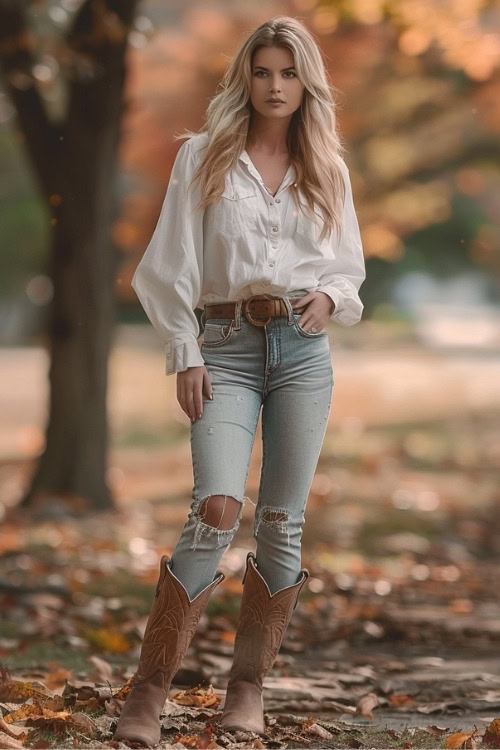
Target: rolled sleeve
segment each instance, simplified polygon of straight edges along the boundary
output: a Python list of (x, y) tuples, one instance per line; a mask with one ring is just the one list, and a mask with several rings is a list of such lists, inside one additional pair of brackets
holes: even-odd
[(152, 325), (165, 344), (166, 367), (165, 374), (170, 375), (193, 366), (202, 366), (204, 362), (198, 343), (199, 325), (194, 310), (199, 300), (203, 273), (203, 211), (193, 209), (198, 204), (200, 197), (198, 183), (188, 189), (189, 183), (197, 165), (192, 145), (188, 139), (178, 150), (172, 169), (169, 183), (155, 230), (143, 256), (137, 267), (131, 283)]
[(343, 226), (339, 243), (335, 251), (335, 258), (330, 271), (319, 279), (320, 285), (314, 290), (323, 292), (331, 298), (335, 306), (330, 318), (345, 326), (353, 325), (360, 321), (364, 307), (358, 293), (361, 286), (366, 277), (366, 270), (362, 243), (359, 225), (354, 205), (351, 183), (347, 166), (343, 161), (343, 171), (346, 188), (343, 216)]

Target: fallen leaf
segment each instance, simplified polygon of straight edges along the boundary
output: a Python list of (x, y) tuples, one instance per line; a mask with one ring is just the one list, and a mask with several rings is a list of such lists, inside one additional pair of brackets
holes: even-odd
[(446, 740), (445, 747), (448, 748), (478, 748), (473, 736), (474, 732), (472, 733), (455, 733), (449, 736)]
[(356, 709), (356, 713), (360, 714), (367, 718), (373, 718), (372, 709), (378, 706), (378, 698), (376, 694), (372, 692), (370, 692), (359, 699)]
[(53, 711), (62, 711), (65, 707), (64, 698), (59, 695), (49, 696), (43, 698), (37, 697), (33, 699), (35, 703)]
[(319, 737), (323, 739), (331, 739), (334, 735), (323, 727), (316, 723), (314, 723), (304, 729), (307, 735), (308, 734)]
[(5, 733), (0, 731), (0, 748), (24, 748), (23, 743), (16, 739)]
[(212, 731), (207, 730), (203, 732), (198, 735), (197, 740), (196, 746), (197, 750), (210, 750), (220, 746), (215, 742)]
[(49, 662), (49, 671), (44, 680), (46, 685), (49, 690), (52, 690), (65, 684), (72, 676), (72, 672), (54, 662)]
[(125, 653), (130, 650), (131, 644), (120, 631), (107, 628), (92, 629), (88, 628), (84, 632), (84, 636), (89, 643), (104, 651), (115, 653)]
[(404, 694), (392, 694), (389, 699), (391, 705), (396, 706), (400, 706), (411, 705), (415, 703), (415, 699), (411, 696)]
[(484, 734), (482, 738), (482, 744), (496, 747), (500, 747), (500, 719), (494, 719), (487, 727)]
[(69, 722), (76, 727), (88, 734), (94, 735), (97, 731), (97, 726), (95, 722), (87, 715), (81, 712), (77, 712), (70, 715)]
[(102, 704), (102, 700), (95, 696), (91, 696), (88, 700), (82, 701), (78, 700), (74, 702), (73, 708), (75, 711), (79, 711), (83, 710), (88, 713), (92, 713), (96, 712), (100, 709)]
[(171, 698), (172, 701), (181, 705), (188, 706), (205, 707), (215, 707), (219, 705), (220, 699), (215, 693), (213, 686), (210, 685), (206, 688), (196, 687), (181, 691)]
[(197, 735), (174, 735), (174, 744), (179, 743), (188, 748), (197, 748), (197, 739), (198, 739)]
[(120, 716), (124, 703), (124, 702), (115, 698), (110, 699), (105, 701), (105, 710), (106, 714), (110, 717), (115, 717)]
[(34, 716), (40, 716), (43, 710), (41, 706), (33, 704), (24, 704), (20, 708), (5, 715), (4, 714), (3, 720), (8, 724), (10, 724), (17, 721), (21, 721)]
[(10, 726), (0, 717), (0, 731), (1, 731), (16, 739), (24, 741), (26, 734), (22, 728), (18, 727)]
[(34, 687), (32, 683), (26, 683), (14, 680), (9, 680), (0, 683), (0, 701), (5, 701), (15, 703), (24, 703), (28, 698), (40, 697), (40, 699), (45, 699), (48, 695)]
[(88, 661), (93, 665), (94, 669), (93, 676), (97, 682), (107, 682), (111, 681), (112, 677), (112, 668), (110, 664), (103, 659), (94, 655), (89, 657)]
[(131, 689), (132, 689), (131, 680), (130, 680), (122, 686), (117, 692), (113, 693), (112, 697), (123, 701), (127, 698), (130, 693)]
[(425, 728), (427, 729), (425, 730), (432, 734), (434, 734), (438, 736), (441, 736), (450, 730), (448, 728), (440, 727), (436, 726), (438, 725), (431, 725)]

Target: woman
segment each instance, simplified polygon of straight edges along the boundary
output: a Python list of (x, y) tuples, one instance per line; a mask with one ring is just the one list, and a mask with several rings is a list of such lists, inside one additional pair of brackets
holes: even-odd
[[(225, 576), (216, 569), (239, 524), (253, 442), (262, 406), (263, 462), (255, 520), (256, 555), (248, 553), (234, 655), (221, 722), (223, 729), (265, 733), (261, 683), (274, 661), (308, 571), (301, 568), (301, 538), (305, 507), (327, 425), (333, 387), (333, 372), (326, 325), (331, 318), (346, 326), (359, 322), (363, 308), (358, 293), (366, 272), (348, 170), (341, 156), (332, 91), (316, 41), (304, 25), (291, 17), (276, 17), (254, 31), (229, 63), (219, 91), (209, 104), (204, 128), (189, 134), (177, 154), (156, 230), (131, 282), (154, 327), (166, 343), (166, 373), (177, 373), (177, 398), (190, 420), (194, 481), (191, 510), (172, 558), (162, 558), (160, 576), (142, 647), (140, 663), (114, 737), (154, 746), (160, 739), (159, 716), (171, 684), (211, 593)], [(196, 305), (203, 309), (204, 339), (200, 350)]]

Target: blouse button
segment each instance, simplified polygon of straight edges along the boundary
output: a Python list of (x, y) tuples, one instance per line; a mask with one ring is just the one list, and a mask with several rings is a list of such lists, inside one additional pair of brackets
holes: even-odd
[(274, 226), (276, 227), (272, 227), (272, 231), (275, 232), (279, 231), (278, 230), (278, 227)]
[(281, 201), (281, 199), (277, 198), (276, 201), (276, 203), (280, 203)]

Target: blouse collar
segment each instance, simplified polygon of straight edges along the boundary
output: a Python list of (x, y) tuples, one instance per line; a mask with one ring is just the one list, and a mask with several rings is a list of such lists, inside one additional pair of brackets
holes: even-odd
[[(244, 148), (239, 157), (239, 160), (243, 161), (247, 166), (250, 172), (260, 183), (267, 191), (267, 188), (264, 183), (262, 177)], [(295, 169), (291, 163), (275, 195), (277, 195), (295, 182)]]

